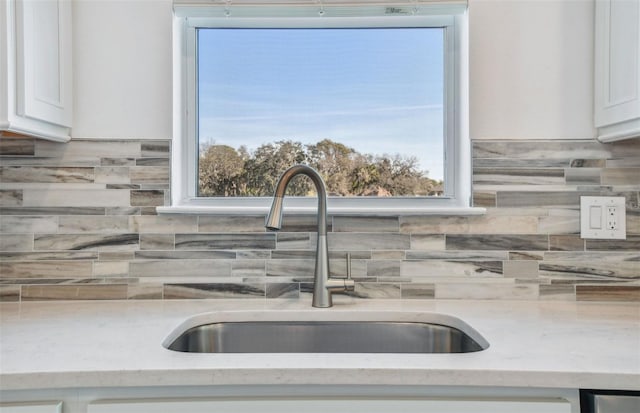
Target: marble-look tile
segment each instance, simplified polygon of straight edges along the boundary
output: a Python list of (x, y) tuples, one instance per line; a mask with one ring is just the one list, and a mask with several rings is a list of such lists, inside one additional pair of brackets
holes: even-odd
[(508, 259), (511, 260), (544, 260), (544, 252), (521, 251), (510, 251)]
[(171, 144), (171, 140), (164, 140), (162, 141), (142, 141), (141, 148), (141, 157), (150, 158), (159, 158), (164, 157), (168, 158), (170, 153)]
[(130, 181), (133, 183), (149, 184), (150, 183), (168, 183), (170, 179), (170, 171), (168, 166), (137, 166), (135, 167), (129, 167), (129, 173)]
[(410, 233), (413, 235), (417, 233), (424, 234), (444, 234), (467, 233), (469, 229), (469, 222), (467, 217), (460, 217), (456, 216), (452, 217), (432, 216), (400, 216), (400, 233)]
[(251, 234), (175, 234), (176, 250), (214, 250), (221, 249), (225, 250), (244, 249), (275, 249), (276, 245), (276, 235), (272, 233), (255, 233)]
[(140, 215), (142, 210), (138, 207), (107, 207), (109, 208), (105, 208), (105, 214), (108, 215), (128, 215), (126, 216)]
[(208, 251), (184, 251), (151, 250), (147, 251), (135, 251), (135, 260), (145, 259), (162, 260), (167, 259), (194, 260), (205, 259), (212, 260), (216, 259), (221, 260), (233, 260), (237, 258), (236, 252), (232, 251), (224, 251), (220, 250)]
[(498, 207), (524, 207), (541, 206), (551, 208), (574, 207), (578, 207), (580, 203), (580, 195), (593, 195), (595, 194), (582, 193), (574, 191), (538, 191), (534, 192), (522, 191), (502, 191), (497, 193), (497, 203)]
[(59, 218), (56, 216), (0, 216), (0, 232), (3, 233), (38, 233), (36, 232), (54, 233), (58, 231), (58, 222)]
[(0, 182), (39, 183), (87, 183), (94, 182), (94, 168), (86, 167), (43, 167), (21, 166), (2, 166), (0, 169)]
[(632, 235), (623, 240), (608, 240), (586, 239), (586, 249), (592, 251), (640, 251), (640, 236), (636, 235)]
[(300, 292), (299, 283), (266, 283), (266, 298), (299, 298)]
[(608, 161), (605, 159), (572, 159), (569, 166), (572, 168), (604, 168)]
[(549, 236), (549, 249), (553, 251), (583, 251), (585, 248), (585, 240), (581, 238), (578, 234), (570, 235), (553, 235), (553, 234)]
[(93, 263), (93, 277), (129, 277), (129, 261), (97, 261)]
[(92, 277), (92, 267), (93, 263), (90, 261), (68, 261), (62, 260), (48, 261), (42, 260), (40, 261), (8, 261), (0, 262), (0, 278), (73, 278)]
[(192, 276), (199, 276), (222, 277), (231, 275), (231, 262), (224, 260), (200, 259), (175, 259), (171, 260), (154, 260), (134, 261), (130, 263), (129, 275), (135, 277), (143, 277)]
[(627, 286), (623, 285), (576, 285), (576, 299), (579, 301), (621, 301), (640, 302), (640, 286), (636, 285), (631, 285)]
[(550, 209), (548, 216), (540, 216), (537, 227), (537, 231), (531, 231), (543, 234), (580, 234), (580, 210), (558, 209)]
[[(291, 215), (285, 214), (283, 217), (282, 228), (280, 229), (284, 232), (317, 232), (318, 225), (317, 220), (315, 215)], [(329, 225), (327, 231), (332, 231), (332, 224), (333, 220), (331, 216), (329, 216), (327, 224)]]
[(401, 289), (400, 284), (390, 283), (380, 283), (360, 282), (356, 282), (354, 292), (347, 293), (348, 295), (360, 298), (383, 299), (397, 299), (401, 298)]
[(539, 286), (539, 290), (540, 300), (551, 300), (572, 301), (576, 301), (576, 290), (575, 285), (569, 285), (555, 284), (545, 285), (543, 284)]
[(193, 299), (216, 298), (265, 298), (265, 284), (219, 283), (221, 284), (210, 283), (206, 284), (166, 284), (164, 287), (164, 299)]
[(164, 286), (161, 284), (156, 284), (146, 283), (144, 284), (128, 284), (127, 289), (127, 299), (132, 300), (158, 300), (163, 298), (163, 294)]
[(99, 183), (108, 184), (111, 189), (113, 186), (118, 184), (123, 185), (127, 185), (132, 183), (129, 177), (129, 167), (117, 166), (102, 166), (95, 168), (95, 182)]
[(315, 249), (317, 235), (315, 233), (301, 232), (276, 232), (277, 246), (276, 245), (277, 250), (283, 249), (294, 250), (298, 249), (307, 250)]
[(500, 299), (515, 300), (537, 300), (539, 293), (539, 285), (535, 284), (516, 284), (494, 283), (484, 283), (482, 284), (469, 282), (469, 283), (436, 284), (435, 298), (440, 299), (491, 299), (496, 300)]
[(450, 235), (446, 234), (446, 250), (505, 250), (509, 251), (544, 250), (548, 250), (548, 236), (544, 235), (514, 235), (510, 234), (504, 235), (495, 235), (491, 234), (485, 235), (463, 235)]
[(140, 234), (140, 250), (173, 250), (175, 243), (175, 238), (174, 234)]
[(595, 168), (581, 167), (579, 168), (569, 168), (565, 169), (565, 179), (567, 184), (595, 185), (601, 185), (601, 168)]
[(0, 215), (105, 215), (105, 207), (28, 207), (4, 208), (0, 208)]
[(135, 251), (101, 251), (97, 253), (100, 261), (125, 261), (123, 260), (130, 261), (135, 258)]
[(91, 163), (95, 165), (101, 165), (101, 158), (136, 158), (141, 157), (140, 143), (136, 141), (114, 140), (88, 140), (74, 139), (68, 143), (62, 144), (41, 140), (36, 141), (35, 156), (40, 157), (55, 158), (58, 164), (63, 164), (76, 166), (80, 163)]
[(179, 216), (165, 215), (155, 216), (148, 215), (144, 216), (132, 216), (129, 218), (132, 231), (140, 233), (167, 234), (198, 232), (198, 218), (195, 216)]
[(315, 259), (273, 259), (266, 262), (266, 275), (270, 277), (276, 276), (281, 277), (291, 277), (296, 278), (313, 276), (315, 265)]
[(509, 253), (505, 251), (493, 251), (454, 250), (450, 251), (406, 251), (406, 260), (444, 260), (467, 261), (492, 261), (509, 260)]
[(538, 216), (511, 216), (489, 215), (475, 216), (468, 217), (468, 233), (477, 234), (521, 234), (536, 233), (538, 225)]
[(638, 261), (623, 262), (603, 261), (595, 259), (589, 259), (582, 261), (548, 261), (539, 262), (539, 274), (543, 276), (570, 278), (581, 279), (579, 278), (596, 279), (631, 280), (640, 280), (640, 274)]
[(402, 261), (399, 274), (403, 277), (427, 277), (442, 276), (465, 277), (502, 277), (502, 261), (455, 261), (433, 260), (413, 260), (409, 261)]
[(514, 261), (504, 261), (503, 266), (504, 276), (513, 278), (522, 279), (534, 279), (538, 277), (538, 261), (534, 260), (518, 260)]
[(412, 233), (410, 236), (410, 250), (445, 250), (445, 234), (418, 234)]
[(35, 138), (17, 138), (9, 137), (5, 136), (5, 132), (0, 132), (0, 156), (33, 156), (35, 152)]
[(266, 264), (264, 260), (245, 260), (237, 259), (232, 261), (231, 266), (231, 275), (241, 277), (264, 277), (266, 274)]
[(508, 141), (498, 140), (473, 140), (473, 154), (474, 158), (495, 158), (518, 159), (539, 159), (543, 160), (552, 159), (565, 159), (569, 156), (573, 159), (579, 158), (588, 159), (607, 159), (611, 157), (613, 148), (609, 145), (600, 143), (591, 139), (580, 141), (545, 140), (542, 145), (540, 141), (526, 140), (517, 141), (515, 140)]
[(34, 250), (38, 251), (47, 250), (85, 250), (108, 251), (114, 251), (133, 250), (138, 249), (139, 243), (139, 235), (136, 233), (126, 233), (122, 234), (38, 234), (34, 235)]
[(402, 250), (406, 250), (410, 248), (410, 238), (408, 234), (388, 233), (328, 233), (328, 242), (331, 249), (336, 250), (391, 250), (395, 249)]
[(640, 168), (607, 168), (602, 170), (602, 183), (605, 185), (631, 185), (640, 188)]
[(21, 297), (22, 301), (68, 300), (118, 300), (127, 298), (127, 284), (103, 284), (101, 285), (23, 285), (21, 291)]
[(401, 286), (401, 299), (431, 299), (435, 298), (435, 285), (430, 283), (402, 283)]
[(108, 157), (101, 157), (99, 166), (106, 166), (104, 167), (113, 166), (135, 166), (136, 162), (135, 158), (129, 157), (118, 157), (114, 158)]
[(400, 227), (398, 217), (369, 217), (347, 216), (333, 216), (333, 231), (336, 232), (398, 232)]
[(564, 169), (542, 168), (529, 169), (523, 168), (485, 168), (475, 167), (473, 171), (473, 185), (555, 185), (564, 184)]
[[(129, 221), (127, 216), (62, 216), (57, 218), (59, 219), (59, 232), (64, 234), (87, 233), (126, 233), (130, 232), (129, 227)], [(48, 231), (38, 231), (41, 232), (50, 232)]]
[(377, 260), (375, 261), (368, 261), (367, 266), (366, 277), (400, 277), (400, 260)]
[(237, 259), (267, 259), (271, 257), (271, 251), (267, 250), (259, 250), (255, 251), (247, 250), (238, 250), (235, 251)]
[(473, 162), (474, 167), (479, 168), (491, 168), (489, 169), (505, 168), (563, 168), (570, 165), (570, 157), (536, 159), (534, 158), (529, 159), (523, 158), (492, 158), (474, 157)]
[(23, 205), (23, 190), (10, 190), (0, 189), (0, 206), (5, 207), (14, 207)]
[(32, 251), (33, 249), (34, 241), (33, 234), (3, 234), (0, 237), (0, 251)]
[(98, 260), (98, 252), (61, 251), (53, 251), (51, 252), (0, 252), (0, 261), (33, 261), (44, 260), (48, 261), (61, 260)]
[(130, 193), (130, 202), (129, 200), (131, 206), (163, 206), (165, 203), (165, 194), (163, 190), (131, 190)]
[(0, 302), (16, 302), (20, 301), (20, 289), (21, 289), (20, 285), (0, 285)]
[(170, 167), (170, 159), (167, 157), (157, 157), (159, 158), (151, 157), (146, 158), (142, 158), (136, 159), (133, 165), (140, 166), (149, 166)]
[[(369, 251), (369, 256), (360, 257), (363, 258), (369, 258), (372, 260), (400, 260), (405, 259), (406, 255), (406, 251), (396, 250), (392, 250), (388, 251), (384, 250)], [(355, 258), (355, 254), (352, 254), (352, 259)]]
[(635, 251), (605, 251), (569, 251), (563, 252), (557, 251), (545, 252), (544, 257), (545, 261), (573, 261), (578, 262), (595, 261), (616, 263), (619, 262), (637, 262), (639, 266), (638, 268), (640, 271), (640, 250)]
[(473, 191), (473, 205), (477, 207), (496, 207), (496, 193), (487, 191)]
[(52, 207), (97, 207), (120, 206), (129, 205), (129, 191), (116, 189), (94, 190), (62, 190), (50, 191), (25, 189), (23, 192), (23, 205), (29, 207), (38, 207), (44, 205)]
[(256, 233), (265, 232), (265, 216), (198, 216), (198, 232), (219, 233), (232, 233), (247, 232)]

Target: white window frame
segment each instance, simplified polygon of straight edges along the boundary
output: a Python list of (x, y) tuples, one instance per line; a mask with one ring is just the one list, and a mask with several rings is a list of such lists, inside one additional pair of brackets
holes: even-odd
[[(450, 159), (445, 159), (444, 195), (439, 197), (328, 197), (328, 213), (336, 215), (444, 215), (472, 215), (485, 213), (485, 209), (472, 206), (472, 190), (471, 147), (469, 136), (468, 93), (468, 30), (466, 2), (422, 3), (413, 2), (394, 7), (393, 15), (384, 15), (389, 5), (375, 3), (353, 6), (320, 5), (240, 6), (227, 5), (207, 6), (180, 5), (181, 0), (174, 0), (173, 47), (173, 122), (171, 193), (171, 205), (157, 208), (158, 213), (172, 213), (258, 215), (267, 213), (272, 201), (270, 197), (227, 197), (197, 198), (197, 63), (196, 59), (197, 39), (197, 28), (298, 28), (409, 27), (443, 27), (445, 31), (445, 153)], [(318, 204), (314, 197), (285, 197), (285, 213), (308, 214), (315, 213)]]

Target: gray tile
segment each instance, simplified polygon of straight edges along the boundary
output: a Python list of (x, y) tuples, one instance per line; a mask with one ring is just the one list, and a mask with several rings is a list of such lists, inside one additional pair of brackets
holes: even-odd
[(228, 250), (239, 249), (274, 249), (276, 244), (275, 241), (275, 234), (261, 234), (176, 234), (176, 250), (209, 250), (224, 249)]
[(105, 207), (71, 207), (30, 207), (8, 208), (0, 208), (0, 215), (105, 215)]
[(130, 193), (130, 206), (163, 206), (165, 196), (164, 191), (160, 190), (131, 190)]
[(611, 157), (613, 148), (608, 145), (602, 144), (593, 140), (574, 141), (550, 140), (545, 140), (542, 145), (540, 141), (527, 140), (517, 141), (513, 140), (509, 141), (495, 140), (473, 140), (473, 154), (474, 158), (496, 158), (519, 159), (566, 159), (568, 155), (573, 159), (577, 158), (590, 159), (606, 159)]
[(127, 157), (117, 157), (113, 158), (109, 157), (101, 157), (100, 160), (100, 166), (132, 166), (136, 164), (135, 158)]
[(469, 229), (468, 217), (453, 217), (431, 216), (402, 216), (400, 219), (400, 232), (407, 233), (438, 234), (467, 233)]
[(142, 157), (155, 158), (165, 157), (169, 158), (171, 141), (169, 140), (165, 140), (163, 141), (142, 141), (141, 148), (142, 154), (141, 152)]
[(173, 250), (175, 242), (173, 234), (140, 234), (140, 250)]
[(265, 216), (200, 216), (198, 219), (198, 232), (221, 233), (229, 233), (250, 232), (254, 233), (265, 232)]
[(0, 260), (5, 261), (33, 261), (44, 260), (48, 261), (59, 260), (97, 260), (99, 256), (97, 252), (62, 251), (57, 251), (53, 252), (0, 252)]
[(523, 168), (485, 168), (475, 167), (473, 173), (473, 183), (476, 185), (551, 185), (565, 184), (564, 169), (542, 168), (529, 169)]
[(30, 156), (34, 155), (35, 151), (35, 138), (10, 138), (5, 136), (5, 132), (0, 132), (0, 156)]
[(87, 183), (94, 182), (94, 168), (86, 167), (44, 167), (22, 166), (4, 166), (0, 168), (0, 182), (41, 183)]
[(586, 239), (586, 249), (592, 251), (640, 251), (640, 235), (632, 235), (623, 240), (606, 240)]
[(315, 265), (315, 259), (286, 259), (282, 260), (276, 259), (266, 261), (266, 275), (270, 277), (287, 277), (300, 278), (313, 276)]
[[(59, 219), (59, 232), (64, 234), (85, 233), (126, 233), (130, 232), (129, 227), (129, 221), (127, 216), (62, 216), (57, 218)], [(38, 231), (41, 232), (51, 232), (49, 231)]]
[(92, 261), (66, 261), (62, 260), (48, 261), (43, 260), (39, 261), (10, 261), (0, 262), (0, 278), (79, 278), (92, 276)]
[(369, 217), (347, 216), (333, 216), (333, 232), (399, 232), (399, 217)]
[(410, 237), (410, 242), (411, 250), (445, 250), (445, 238), (444, 234), (418, 234), (412, 233)]
[(297, 249), (301, 249), (306, 250), (315, 249), (317, 235), (315, 233), (297, 232), (279, 232), (276, 233), (277, 245), (278, 250), (284, 249), (288, 249), (292, 250)]
[(538, 261), (534, 260), (520, 260), (516, 261), (504, 261), (503, 266), (504, 276), (507, 277), (522, 279), (534, 279), (538, 277)]
[(32, 234), (3, 234), (0, 237), (0, 251), (32, 251), (34, 243), (33, 236)]
[(193, 216), (151, 215), (147, 215), (143, 216), (131, 216), (130, 221), (132, 230), (141, 233), (168, 234), (194, 232), (194, 233), (198, 231), (197, 217)]
[(299, 287), (299, 283), (266, 283), (266, 298), (298, 298), (300, 293)]
[(264, 277), (266, 274), (266, 265), (265, 261), (261, 260), (244, 260), (238, 259), (231, 262), (231, 275), (241, 277)]
[(52, 207), (104, 207), (125, 206), (129, 206), (129, 190), (115, 189), (93, 190), (82, 189), (76, 190), (61, 190), (51, 191), (36, 189), (25, 189), (23, 192), (23, 205), (29, 207), (38, 207), (42, 205), (46, 205)]
[(22, 286), (21, 295), (23, 301), (71, 300), (118, 300), (127, 298), (127, 284), (105, 284), (103, 285), (26, 285)]
[(565, 178), (567, 184), (586, 184), (601, 185), (601, 168), (593, 168), (581, 167), (579, 168), (569, 168), (565, 170)]
[(473, 205), (477, 207), (496, 207), (496, 193), (487, 191), (473, 191)]
[(232, 260), (236, 259), (236, 252), (232, 251), (222, 251), (218, 250), (214, 251), (170, 251), (154, 250), (152, 251), (135, 251), (135, 259), (178, 259), (186, 260), (191, 259), (195, 260), (200, 259), (209, 259), (207, 260), (218, 259)]
[(117, 185), (129, 185), (130, 188), (131, 181), (129, 175), (129, 167), (117, 166), (104, 166), (100, 167), (95, 167), (95, 182), (104, 184), (108, 184), (107, 188), (113, 189), (117, 188)]
[(435, 298), (435, 284), (426, 283), (406, 283), (401, 285), (401, 299), (431, 299)]
[(139, 243), (139, 234), (128, 233), (130, 234), (77, 234), (73, 235), (65, 234), (36, 234), (34, 237), (34, 249), (39, 251), (48, 250), (85, 250), (112, 251), (133, 250), (138, 249)]
[(224, 283), (216, 284), (212, 283), (210, 284), (166, 284), (164, 287), (164, 299), (183, 299), (216, 298), (265, 298), (265, 284), (259, 284)]
[(182, 277), (206, 276), (209, 277), (221, 277), (230, 276), (231, 272), (231, 266), (230, 262), (222, 260), (202, 259), (174, 259), (170, 260), (156, 260), (134, 261), (130, 263), (130, 276), (137, 277), (171, 277), (175, 276)]
[(549, 235), (550, 250), (555, 251), (583, 251), (585, 248), (585, 240), (580, 238), (581, 237), (577, 234), (573, 235)]
[(0, 190), (0, 206), (5, 207), (14, 207), (23, 205), (23, 190)]
[(552, 284), (550, 285), (540, 285), (539, 289), (540, 299), (543, 300), (576, 301), (576, 293), (574, 285), (564, 285)]
[(100, 261), (118, 261), (127, 260), (129, 261), (134, 259), (134, 251), (101, 251), (97, 252)]
[(0, 302), (16, 302), (20, 301), (20, 289), (21, 289), (20, 285), (0, 285)]
[(449, 277), (501, 277), (503, 272), (502, 265), (502, 261), (455, 261), (433, 260), (418, 260), (414, 261), (403, 261), (401, 264), (400, 275), (404, 277), (440, 277), (444, 276)]
[(607, 168), (602, 170), (602, 183), (605, 185), (631, 185), (636, 187), (636, 188), (640, 187), (640, 168)]
[(366, 275), (369, 277), (400, 277), (400, 260), (377, 260), (375, 261), (367, 261), (367, 270)]
[(509, 251), (526, 250), (548, 250), (548, 236), (544, 235), (490, 235), (446, 235), (446, 246), (447, 250), (505, 250)]
[(410, 248), (410, 238), (408, 234), (386, 233), (328, 233), (328, 239), (329, 247), (333, 250), (392, 250), (397, 249), (402, 250), (406, 250)]
[(400, 284), (380, 283), (366, 283), (356, 282), (355, 291), (348, 294), (348, 295), (360, 298), (385, 299), (397, 299), (401, 298), (401, 291)]
[(170, 165), (170, 159), (168, 158), (161, 157), (157, 158), (142, 158), (136, 159), (134, 164), (137, 166), (158, 166), (169, 167)]
[(626, 285), (611, 285), (607, 286), (603, 285), (576, 285), (576, 299), (579, 301), (607, 301), (640, 302), (640, 286), (634, 285), (624, 286)]
[(129, 173), (130, 181), (133, 183), (165, 183), (169, 182), (170, 178), (170, 171), (168, 166), (138, 166), (134, 167), (129, 167)]
[(134, 300), (145, 300), (162, 299), (164, 286), (161, 284), (129, 284), (127, 287), (127, 299)]
[(58, 232), (58, 216), (0, 216), (0, 232), (5, 233), (24, 233), (47, 232)]
[(537, 300), (539, 295), (539, 286), (536, 284), (518, 284), (488, 283), (482, 284), (471, 282), (467, 283), (436, 284), (436, 289), (435, 298), (440, 299), (490, 299), (499, 300), (503, 299), (508, 300)]
[(541, 276), (551, 276), (569, 278), (613, 279), (614, 280), (640, 280), (640, 265), (637, 261), (623, 262), (615, 262), (598, 260), (592, 259), (593, 260), (575, 261), (544, 261), (539, 263), (539, 272)]
[(462, 261), (496, 261), (510, 259), (507, 251), (486, 251), (462, 250), (458, 251), (452, 250), (454, 251), (406, 251), (406, 260), (439, 260)]

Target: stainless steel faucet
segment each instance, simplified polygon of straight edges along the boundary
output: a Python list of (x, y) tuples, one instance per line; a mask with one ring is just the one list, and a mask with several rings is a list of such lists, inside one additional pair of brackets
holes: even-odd
[(332, 306), (332, 293), (350, 291), (354, 291), (354, 281), (349, 278), (338, 278), (330, 277), (327, 235), (327, 196), (324, 182), (317, 171), (306, 165), (294, 165), (285, 171), (278, 180), (271, 209), (266, 221), (265, 227), (275, 232), (281, 228), (283, 204), (286, 189), (292, 178), (300, 174), (306, 175), (313, 181), (318, 195), (317, 228), (317, 244), (314, 279), (313, 299), (312, 303), (313, 307), (326, 308)]

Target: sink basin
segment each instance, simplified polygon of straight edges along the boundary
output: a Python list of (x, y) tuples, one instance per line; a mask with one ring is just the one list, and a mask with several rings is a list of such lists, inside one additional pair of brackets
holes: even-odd
[[(373, 317), (369, 320), (255, 320), (210, 322), (191, 327), (179, 328), (164, 342), (165, 347), (174, 351), (198, 353), (464, 353), (480, 351), (488, 348), (488, 343), (475, 331), (458, 319), (440, 315), (435, 322), (419, 321), (377, 320)], [(457, 327), (445, 322), (456, 320)]]

